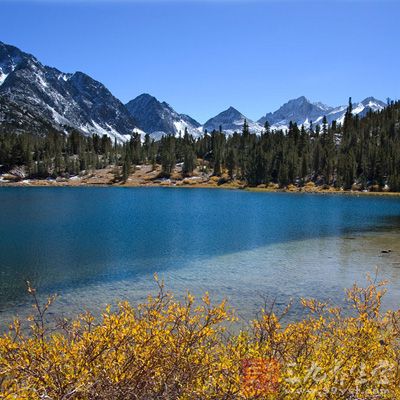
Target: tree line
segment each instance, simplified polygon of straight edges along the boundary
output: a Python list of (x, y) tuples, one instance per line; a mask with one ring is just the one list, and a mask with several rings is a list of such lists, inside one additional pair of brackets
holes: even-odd
[(161, 165), (161, 176), (170, 177), (178, 162), (182, 167), (182, 176), (191, 176), (196, 168), (206, 173), (240, 180), (251, 186), (274, 183), (283, 187), (290, 184), (301, 185), (310, 182), (320, 185), (327, 185), (349, 189), (356, 185), (359, 189), (388, 187), (393, 191), (400, 191), (400, 102), (392, 102), (381, 112), (369, 112), (361, 118), (352, 114), (351, 98), (343, 123), (339, 124), (334, 121), (329, 125), (325, 116), (320, 125), (300, 126), (291, 122), (287, 130), (272, 130), (267, 121), (261, 135), (252, 134), (245, 120), (242, 131), (228, 136), (220, 129), (195, 138), (186, 131), (180, 136), (167, 135), (156, 141), (146, 134), (143, 139), (136, 133), (125, 143), (121, 144), (105, 135), (84, 136), (76, 130), (67, 135), (55, 132), (42, 136), (25, 133), (0, 132), (0, 165), (5, 169), (24, 164), (28, 176), (40, 178), (51, 176), (73, 175), (93, 169), (100, 169), (113, 165), (119, 167), (119, 178), (123, 181), (127, 179), (134, 165), (142, 164)]

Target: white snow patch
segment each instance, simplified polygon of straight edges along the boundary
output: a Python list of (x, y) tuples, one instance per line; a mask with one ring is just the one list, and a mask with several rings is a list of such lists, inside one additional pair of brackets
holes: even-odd
[[(322, 125), (323, 116), (318, 117), (313, 123), (315, 124), (319, 124), (321, 123)], [(309, 119), (305, 120), (308, 121), (308, 120)]]
[(313, 102), (315, 103), (311, 103), (313, 104), (325, 111), (328, 111), (332, 109), (332, 107), (325, 104), (321, 102)]
[(4, 82), (6, 78), (7, 78), (9, 74), (6, 74), (2, 72), (0, 72), (0, 87)]
[[(99, 136), (106, 135), (111, 138), (116, 140), (120, 143), (124, 143), (130, 140), (132, 134), (122, 134), (117, 131), (113, 127), (106, 123), (106, 128), (101, 126), (92, 119), (91, 125), (85, 125), (80, 127), (80, 129), (87, 133), (92, 134), (98, 134)], [(132, 133), (137, 133), (141, 135), (141, 139), (143, 142), (145, 132), (138, 128), (134, 128)]]
[(359, 103), (356, 108), (355, 107), (352, 111), (352, 114), (355, 115), (361, 113), (365, 108), (365, 106), (361, 103)]
[(8, 73), (4, 72), (4, 63), (2, 68), (1, 66), (0, 68), (0, 87), (4, 82), (6, 78), (7, 78), (9, 74), (15, 70), (16, 66), (14, 63), (13, 63), (10, 68), (10, 71)]
[(65, 81), (65, 82), (68, 81), (68, 75), (62, 73), (58, 75), (57, 79), (59, 80), (61, 79)]
[(144, 137), (146, 134), (147, 133), (142, 130), (136, 127), (136, 128), (133, 129), (133, 133), (135, 133), (139, 134)]
[(181, 119), (178, 120), (174, 121), (173, 122), (174, 127), (175, 131), (175, 133), (178, 137), (179, 133), (182, 137), (184, 135), (186, 127), (187, 128), (189, 133), (189, 128), (190, 128), (186, 122)]
[(47, 89), (48, 88), (48, 84), (47, 83), (40, 74), (36, 74), (39, 84), (41, 85), (43, 89)]
[(93, 130), (90, 132), (99, 134), (100, 136), (105, 135), (109, 136), (110, 137), (115, 138), (120, 142), (126, 142), (127, 140), (126, 136), (121, 134), (118, 132), (112, 127), (108, 125), (107, 126), (108, 130), (104, 128), (92, 120), (92, 123), (95, 129), (93, 132)]
[(270, 127), (272, 131), (273, 130), (280, 130), (284, 131), (284, 132), (288, 130), (288, 125), (285, 123), (281, 123), (283, 122), (274, 124)]
[(57, 112), (55, 109), (48, 105), (46, 105), (47, 107), (52, 113), (53, 120), (57, 123), (61, 125), (71, 125), (70, 121), (66, 118)]
[(179, 136), (179, 133), (183, 136), (185, 132), (185, 128), (187, 128), (189, 134), (195, 137), (198, 137), (202, 135), (202, 129), (198, 128), (195, 128), (190, 124), (182, 119), (177, 120), (173, 121), (173, 123), (175, 130), (175, 136)]
[(381, 105), (375, 102), (371, 101), (369, 101), (367, 105), (368, 108), (369, 106), (372, 110), (377, 111), (379, 111), (385, 108)]

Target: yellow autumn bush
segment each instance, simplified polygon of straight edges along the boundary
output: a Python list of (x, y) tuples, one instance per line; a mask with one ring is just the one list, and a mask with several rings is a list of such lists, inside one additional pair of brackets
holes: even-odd
[(289, 307), (280, 316), (271, 308), (265, 308), (249, 328), (236, 333), (231, 327), (236, 323), (233, 313), (224, 302), (213, 306), (207, 294), (198, 303), (190, 293), (181, 301), (176, 300), (157, 279), (160, 293), (135, 307), (123, 302), (113, 312), (109, 306), (98, 321), (89, 312), (72, 321), (63, 321), (55, 330), (46, 324), (46, 313), (52, 302), (52, 297), (43, 307), (39, 304), (34, 289), (28, 288), (35, 301), (36, 315), (30, 318), (29, 333), (22, 329), (20, 321), (15, 321), (9, 332), (0, 338), (0, 398), (8, 399), (225, 399), (400, 399), (399, 343), (400, 335), (400, 311), (381, 312), (381, 300), (385, 291), (383, 284), (370, 280), (366, 287), (353, 286), (347, 293), (349, 309), (333, 306), (313, 300), (301, 300), (308, 313), (302, 321), (285, 324), (281, 322)]

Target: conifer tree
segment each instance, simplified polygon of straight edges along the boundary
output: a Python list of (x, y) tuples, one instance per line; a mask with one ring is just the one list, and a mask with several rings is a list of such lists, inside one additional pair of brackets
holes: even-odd
[(127, 181), (130, 174), (132, 162), (131, 157), (131, 148), (130, 144), (126, 144), (125, 146), (124, 144), (124, 156), (122, 170), (122, 176), (123, 182), (126, 182)]

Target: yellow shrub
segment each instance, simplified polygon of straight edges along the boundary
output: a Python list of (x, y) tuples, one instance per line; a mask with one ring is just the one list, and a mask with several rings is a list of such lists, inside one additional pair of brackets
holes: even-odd
[(53, 300), (41, 307), (37, 301), (34, 289), (28, 288), (35, 300), (37, 316), (30, 318), (31, 325), (29, 334), (22, 333), (21, 322), (15, 321), (9, 333), (0, 338), (0, 370), (1, 398), (11, 399), (259, 399), (400, 399), (399, 355), (400, 311), (381, 313), (382, 283), (370, 282), (364, 289), (354, 285), (346, 294), (353, 311), (346, 314), (343, 309), (313, 300), (302, 300), (303, 306), (310, 312), (304, 320), (282, 325), (281, 318), (289, 309), (279, 316), (270, 309), (264, 309), (250, 329), (234, 334), (226, 330), (236, 321), (224, 302), (214, 307), (206, 293), (199, 304), (189, 293), (182, 302), (175, 300), (158, 281), (159, 293), (136, 307), (121, 302), (115, 312), (107, 308), (98, 322), (88, 313), (72, 321), (63, 321), (55, 333), (45, 325), (45, 315)]

